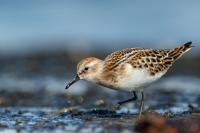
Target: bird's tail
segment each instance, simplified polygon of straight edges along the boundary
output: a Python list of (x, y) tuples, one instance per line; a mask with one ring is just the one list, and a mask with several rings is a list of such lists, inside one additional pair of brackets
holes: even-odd
[(170, 50), (168, 54), (168, 57), (173, 58), (173, 60), (177, 60), (179, 58), (185, 53), (190, 50), (193, 46), (192, 47), (192, 42), (188, 42), (184, 44), (183, 45)]

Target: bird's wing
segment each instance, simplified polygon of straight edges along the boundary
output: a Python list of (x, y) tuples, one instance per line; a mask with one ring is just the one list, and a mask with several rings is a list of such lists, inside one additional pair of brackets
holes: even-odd
[(106, 57), (104, 61), (105, 63), (104, 65), (105, 71), (111, 71), (118, 66), (123, 63), (127, 63), (132, 65), (135, 68), (148, 70), (151, 75), (155, 75), (155, 74), (166, 70), (170, 68), (170, 67), (173, 63), (174, 62), (186, 52), (191, 49), (192, 45), (190, 44), (193, 42), (188, 42), (181, 46), (177, 47), (173, 49), (160, 49), (132, 48), (123, 49), (123, 50), (112, 53)]
[(151, 75), (154, 75), (159, 72), (167, 70), (172, 64), (174, 61), (174, 60), (168, 57), (168, 52), (171, 50), (159, 49), (142, 49), (144, 50), (140, 50), (136, 52), (138, 53), (131, 57), (126, 60), (126, 63), (130, 64), (134, 67), (132, 68), (144, 69), (148, 70)]
[(112, 53), (105, 58), (104, 61), (105, 62), (104, 67), (107, 71), (111, 71), (112, 70), (118, 66), (122, 63), (126, 61), (129, 58), (134, 56), (141, 50), (143, 50), (143, 48), (128, 48), (126, 49), (125, 49), (118, 51)]
[(141, 68), (146, 69), (149, 71), (150, 75), (154, 75), (157, 73), (168, 70), (176, 60), (182, 56), (185, 53), (190, 50), (192, 46), (192, 42), (187, 42), (189, 43), (186, 43), (181, 46), (177, 47), (173, 49), (149, 49), (137, 50), (136, 54), (127, 59), (126, 62), (127, 63), (131, 64), (134, 68)]

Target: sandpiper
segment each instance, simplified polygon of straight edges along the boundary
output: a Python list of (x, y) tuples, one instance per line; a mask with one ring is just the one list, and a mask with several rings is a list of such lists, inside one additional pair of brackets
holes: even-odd
[(74, 80), (71, 81), (66, 87), (67, 90), (72, 84), (81, 79), (82, 79), (116, 90), (121, 90), (131, 92), (133, 93), (133, 97), (129, 99), (122, 101), (118, 102), (119, 105), (132, 101), (136, 100), (137, 96), (136, 92), (141, 92), (141, 96), (140, 109), (139, 115), (140, 117), (144, 104), (144, 98), (143, 89), (153, 82), (161, 78), (165, 74), (175, 61), (185, 53), (190, 50), (192, 46), (192, 42), (188, 42), (183, 45), (172, 49), (160, 49), (138, 48), (129, 48), (114, 52), (109, 55), (103, 60), (99, 59), (95, 57), (89, 57), (82, 60), (78, 63), (77, 68), (77, 74)]

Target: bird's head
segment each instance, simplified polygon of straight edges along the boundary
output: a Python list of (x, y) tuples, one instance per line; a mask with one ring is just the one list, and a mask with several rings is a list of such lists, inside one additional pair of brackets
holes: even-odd
[(79, 80), (82, 79), (93, 82), (98, 82), (98, 77), (100, 73), (100, 69), (102, 68), (102, 60), (98, 59), (94, 57), (89, 57), (87, 58), (86, 58), (80, 61), (77, 66), (77, 73), (75, 79), (68, 83), (67, 87), (66, 85), (66, 89), (67, 89), (73, 84)]

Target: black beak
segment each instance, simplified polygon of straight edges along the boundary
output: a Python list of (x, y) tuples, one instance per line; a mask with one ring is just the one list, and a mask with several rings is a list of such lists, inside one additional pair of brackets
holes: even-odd
[(76, 76), (73, 80), (68, 83), (65, 89), (67, 89), (73, 84), (79, 80), (80, 80), (79, 76), (77, 74)]

